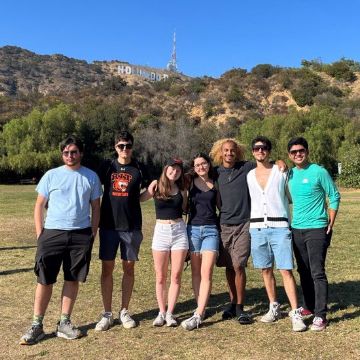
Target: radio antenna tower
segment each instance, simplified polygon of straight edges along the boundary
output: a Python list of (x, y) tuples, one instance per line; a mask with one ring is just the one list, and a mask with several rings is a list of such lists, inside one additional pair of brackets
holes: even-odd
[(174, 32), (173, 39), (173, 48), (171, 58), (167, 65), (167, 70), (168, 70), (172, 72), (178, 72), (176, 58), (176, 32)]

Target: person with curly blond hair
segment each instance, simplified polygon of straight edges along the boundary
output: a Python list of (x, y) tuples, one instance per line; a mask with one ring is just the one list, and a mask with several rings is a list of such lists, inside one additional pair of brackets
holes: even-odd
[(249, 235), (250, 213), (250, 200), (247, 182), (247, 174), (256, 167), (255, 163), (244, 160), (245, 147), (235, 139), (229, 138), (217, 140), (213, 146), (210, 153), (214, 163), (218, 165), (215, 169), (217, 173), (217, 186), (220, 198), (220, 221), (221, 231), (220, 252), (217, 265), (226, 268), (226, 277), (228, 285), (230, 298), (230, 304), (223, 312), (222, 316), (223, 320), (232, 318), (236, 316), (240, 324), (250, 324), (252, 320), (251, 316), (244, 311), (246, 276), (245, 268), (250, 254), (250, 239)]

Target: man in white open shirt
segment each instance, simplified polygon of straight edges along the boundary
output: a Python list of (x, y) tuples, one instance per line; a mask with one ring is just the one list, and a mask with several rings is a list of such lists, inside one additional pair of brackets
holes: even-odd
[(273, 165), (269, 160), (272, 146), (269, 139), (260, 135), (252, 141), (252, 152), (258, 166), (247, 174), (247, 180), (251, 201), (250, 233), (251, 237), (251, 253), (254, 267), (261, 269), (264, 282), (270, 304), (269, 310), (260, 320), (265, 323), (272, 323), (280, 318), (280, 305), (277, 301), (276, 290), (276, 283), (273, 271), (274, 261), (282, 276), (284, 287), (292, 309), (289, 313), (292, 323), (293, 331), (304, 331), (306, 327), (302, 319), (300, 310), (298, 308), (295, 278), (292, 273), (293, 265), (292, 242), (291, 232), (289, 228), (289, 217), (288, 200), (285, 189), (286, 183), (286, 173), (281, 172), (277, 165)]

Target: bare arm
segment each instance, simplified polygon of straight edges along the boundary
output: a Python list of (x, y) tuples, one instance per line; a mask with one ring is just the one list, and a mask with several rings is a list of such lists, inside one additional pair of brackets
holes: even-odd
[(153, 180), (145, 191), (141, 193), (140, 198), (140, 202), (143, 202), (148, 200), (154, 196), (156, 190), (157, 184), (157, 180)]
[(99, 224), (100, 216), (100, 198), (96, 199), (91, 201), (91, 206), (92, 212), (91, 219), (92, 233), (94, 238), (95, 238), (97, 233)]
[(327, 230), (327, 234), (329, 234), (332, 229), (334, 225), (335, 219), (337, 214), (337, 210), (331, 209), (329, 209), (329, 222)]
[(35, 225), (36, 237), (39, 238), (44, 226), (44, 215), (45, 207), (47, 203), (48, 199), (45, 197), (39, 194), (37, 198), (34, 210), (34, 219)]
[(288, 167), (284, 160), (278, 159), (280, 160), (278, 160), (274, 163), (278, 166), (280, 171), (282, 172), (286, 172), (288, 169)]
[(187, 212), (188, 208), (187, 210), (188, 203), (187, 205), (188, 199), (188, 197), (187, 190), (183, 190), (185, 191), (181, 191), (183, 199), (183, 203), (182, 206), (183, 212)]
[(217, 193), (216, 205), (219, 211), (220, 209), (221, 211), (221, 200), (220, 193), (218, 190)]

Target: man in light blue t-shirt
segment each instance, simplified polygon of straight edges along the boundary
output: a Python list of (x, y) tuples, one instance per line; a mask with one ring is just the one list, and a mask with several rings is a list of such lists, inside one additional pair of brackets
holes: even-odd
[[(325, 271), (325, 260), (340, 200), (340, 195), (329, 173), (322, 167), (309, 161), (308, 143), (303, 137), (290, 139), (288, 146), (289, 159), (294, 163), (295, 167), (290, 171), (288, 184), (293, 204), (293, 213), (292, 226), (294, 250), (299, 272), (304, 301), (303, 315), (315, 315), (310, 330), (320, 331), (326, 328), (327, 324), (326, 316), (327, 312), (328, 283)], [(326, 201), (328, 197), (329, 205), (327, 210)]]
[[(32, 325), (19, 341), (21, 345), (33, 345), (45, 336), (43, 329), (43, 319), (52, 294), (52, 289), (62, 264), (64, 275), (64, 282), (61, 303), (61, 317), (56, 330), (56, 336), (68, 339), (76, 339), (82, 335), (79, 329), (72, 325), (70, 318), (77, 295), (80, 281), (85, 282), (89, 270), (92, 247), (98, 228), (100, 213), (100, 198), (102, 194), (102, 189), (100, 181), (96, 173), (81, 165), (81, 161), (83, 154), (83, 143), (77, 138), (71, 135), (60, 144), (60, 148), (64, 165), (48, 171), (41, 179), (36, 189), (38, 193), (34, 211), (34, 216), (37, 240), (37, 248), (34, 270), (37, 276), (37, 285), (35, 293), (34, 312)], [(47, 207), (46, 219), (44, 224), (45, 211)]]

